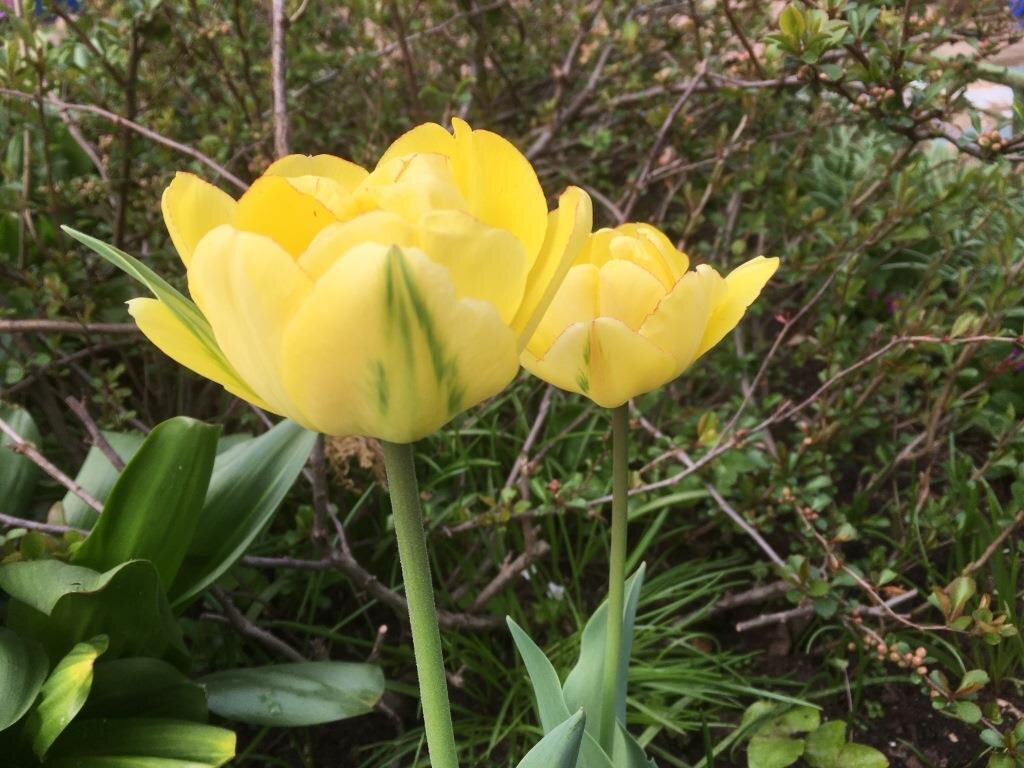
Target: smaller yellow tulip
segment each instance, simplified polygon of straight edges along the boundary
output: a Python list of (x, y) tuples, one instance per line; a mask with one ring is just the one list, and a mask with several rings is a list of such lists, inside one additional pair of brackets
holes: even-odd
[(778, 259), (758, 256), (723, 277), (707, 264), (688, 272), (689, 259), (662, 233), (651, 225), (633, 223), (594, 232), (579, 254), (520, 358), (524, 367), (538, 377), (562, 389), (583, 394), (602, 407), (612, 408), (672, 381), (734, 328), (778, 267)]

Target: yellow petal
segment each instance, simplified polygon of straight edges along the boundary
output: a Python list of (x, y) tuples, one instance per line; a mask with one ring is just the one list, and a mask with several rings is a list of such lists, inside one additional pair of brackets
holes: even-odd
[(199, 244), (188, 272), (189, 290), (212, 327), (217, 342), (225, 357), (251, 389), (269, 405), (270, 410), (290, 417), (304, 425), (309, 423), (289, 399), (282, 381), (281, 342), (286, 326), (312, 288), (312, 283), (287, 253), (270, 238), (224, 226), (213, 231)]
[(457, 296), (461, 298), (475, 298), (489, 302), (497, 309), (503, 322), (510, 324), (521, 302), (526, 284), (527, 271), (522, 244), (511, 233), (485, 225), (469, 215), (456, 211), (433, 211), (420, 221), (420, 247), (431, 259), (447, 268)]
[(676, 285), (640, 327), (640, 333), (670, 356), (674, 362), (674, 372), (676, 376), (683, 372), (695, 359), (709, 319), (713, 289), (709, 278), (721, 279), (716, 274), (706, 275), (700, 272), (688, 272)]
[(164, 220), (173, 243), (184, 264), (188, 266), (195, 248), (204, 235), (217, 226), (232, 223), (237, 202), (221, 190), (190, 173), (178, 172), (168, 187), (164, 190), (161, 200), (161, 207)]
[(430, 434), (461, 411), (502, 390), (515, 376), (517, 368), (515, 336), (489, 304), (474, 300), (458, 300), (446, 270), (418, 250), (362, 244), (345, 255), (318, 282), (288, 328), (284, 343), (284, 373), (289, 394), (319, 431), (334, 435), (366, 435), (397, 442), (409, 442)]
[(689, 265), (689, 260), (685, 253), (678, 250), (670, 239), (662, 232), (654, 226), (643, 223), (628, 223), (618, 226), (615, 230), (642, 242), (648, 255), (656, 256), (665, 267), (673, 285), (678, 280), (687, 272)]
[(129, 311), (141, 331), (157, 348), (177, 362), (198, 374), (219, 384), (233, 394), (262, 408), (269, 408), (218, 356), (199, 340), (173, 312), (157, 299), (147, 298), (138, 298), (128, 301)]
[(455, 181), (450, 158), (437, 154), (418, 154), (410, 157), (396, 158), (379, 165), (357, 192), (361, 205), (369, 201), (373, 205), (398, 214), (413, 224), (417, 224), (422, 217), (435, 210), (450, 210), (467, 211), (467, 204)]
[(340, 184), (331, 178), (320, 176), (307, 175), (303, 176), (288, 177), (287, 181), (298, 191), (314, 198), (330, 211), (333, 216), (338, 219), (345, 219), (359, 212), (360, 208), (358, 200)]
[(612, 259), (604, 264), (599, 271), (599, 315), (612, 317), (620, 320), (633, 330), (637, 330), (666, 294), (666, 290), (662, 283), (648, 271), (635, 263), (621, 259)]
[(515, 146), (501, 136), (485, 130), (473, 130), (463, 121), (457, 118), (453, 122), (457, 150), (454, 156), (455, 174), (472, 214), (488, 225), (510, 231), (523, 243), (528, 264), (532, 265), (537, 257), (545, 238), (548, 214), (544, 193), (531, 164)]
[(362, 214), (348, 221), (334, 223), (320, 231), (299, 258), (298, 263), (301, 269), (314, 280), (325, 274), (330, 267), (349, 250), (359, 244), (369, 242), (385, 245), (414, 246), (418, 244), (418, 237), (414, 227), (396, 214), (378, 210)]
[(698, 357), (716, 344), (737, 325), (750, 305), (756, 300), (764, 286), (776, 271), (780, 261), (777, 257), (767, 258), (759, 255), (733, 270), (724, 280), (725, 288), (724, 296), (718, 300), (712, 310), (710, 319), (697, 353)]
[(238, 202), (233, 225), (238, 229), (267, 236), (296, 258), (300, 255), (316, 234), (327, 225), (338, 220), (324, 205), (312, 196), (301, 192), (282, 176), (262, 176), (243, 195)]
[(451, 157), (455, 150), (454, 136), (440, 125), (435, 123), (426, 123), (412, 129), (404, 134), (391, 144), (382, 156), (378, 164), (378, 168), (383, 164), (394, 159), (418, 153), (438, 154)]
[(276, 160), (263, 174), (292, 178), (310, 176), (328, 178), (337, 183), (345, 192), (350, 193), (368, 176), (367, 170), (356, 164), (338, 157), (326, 154), (312, 156), (293, 154)]
[(660, 387), (672, 378), (674, 366), (671, 358), (646, 339), (616, 319), (601, 317), (587, 323), (578, 323), (568, 328), (555, 342), (543, 358), (537, 358), (527, 351), (522, 354), (522, 365), (537, 377), (562, 389), (583, 394), (600, 406), (608, 408), (616, 407), (633, 397)]
[(557, 338), (568, 328), (577, 323), (588, 322), (599, 315), (598, 285), (598, 268), (589, 264), (582, 264), (571, 267), (531, 338), (527, 347), (534, 356), (543, 357)]
[(559, 198), (558, 208), (549, 215), (545, 239), (537, 258), (530, 269), (523, 301), (513, 321), (513, 327), (519, 334), (521, 348), (525, 347), (572, 264), (586, 242), (592, 226), (592, 205), (589, 195), (578, 187), (568, 187)]

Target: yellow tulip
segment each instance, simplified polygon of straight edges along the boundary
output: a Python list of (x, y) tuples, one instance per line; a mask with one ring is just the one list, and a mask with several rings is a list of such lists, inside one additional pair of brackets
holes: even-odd
[(202, 344), (170, 308), (155, 299), (133, 299), (129, 310), (143, 333), (169, 356), (248, 401), (328, 435), (368, 435), (394, 442), (409, 442), (433, 432), (458, 413), (501, 391), (516, 376), (519, 354), (591, 229), (591, 202), (585, 192), (570, 186), (550, 215), (536, 174), (527, 159), (506, 139), (455, 120), (453, 134), (436, 124), (424, 124), (403, 135), (388, 149), (372, 172), (334, 156), (289, 156), (275, 162), (237, 201), (194, 175), (180, 172), (163, 194), (162, 209), (169, 234), (185, 266), (190, 294), (209, 324), (216, 344)]
[(735, 327), (778, 267), (778, 258), (756, 257), (723, 277), (707, 264), (688, 272), (689, 260), (657, 228), (644, 224), (625, 224), (613, 229), (601, 229), (592, 234), (578, 256), (520, 358), (524, 367), (538, 377), (562, 389), (583, 394), (602, 407), (613, 408), (642, 393), (651, 391), (676, 378)]

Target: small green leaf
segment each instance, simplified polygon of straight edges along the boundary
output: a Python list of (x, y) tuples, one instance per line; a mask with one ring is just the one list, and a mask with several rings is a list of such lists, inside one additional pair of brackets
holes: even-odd
[[(835, 763), (827, 768), (887, 768), (889, 762), (885, 755), (873, 748), (865, 745), (850, 743), (843, 746), (838, 755)], [(816, 766), (812, 764), (812, 768), (825, 768), (825, 766)]]
[(77, 715), (88, 697), (93, 681), (93, 667), (97, 658), (106, 651), (108, 645), (106, 637), (98, 636), (87, 642), (77, 644), (56, 666), (41, 688), (39, 701), (29, 712), (25, 727), (26, 734), (37, 757), (42, 760), (58, 737)]
[(779, 19), (780, 30), (795, 41), (801, 37), (806, 28), (804, 17), (800, 10), (793, 5), (788, 5), (781, 13)]
[(557, 673), (548, 658), (523, 629), (510, 618), (506, 620), (517, 648), (526, 666), (533, 690), (542, 728), (545, 733), (550, 733), (561, 723), (565, 722), (570, 716)]
[(846, 743), (846, 732), (847, 726), (845, 722), (837, 720), (828, 722), (823, 724), (807, 736), (804, 758), (814, 768), (834, 768), (837, 756)]
[(783, 737), (757, 735), (752, 738), (748, 746), (747, 755), (747, 762), (748, 768), (785, 768), (796, 762), (803, 754), (805, 745), (803, 739), (791, 739)]
[(124, 469), (110, 493), (102, 515), (87, 538), (75, 552), (72, 559), (75, 564), (99, 570), (110, 569), (128, 560), (145, 559), (153, 563), (165, 588), (172, 584), (195, 532), (206, 494), (214, 461), (219, 428), (186, 417), (175, 417), (160, 424), (150, 433), (136, 454)]
[(955, 694), (970, 694), (978, 691), (988, 684), (990, 680), (988, 675), (984, 670), (978, 669), (973, 669), (965, 673)]
[(979, 706), (973, 702), (967, 701), (957, 701), (952, 704), (950, 708), (951, 713), (957, 718), (969, 724), (974, 724), (979, 722), (982, 717), (982, 712)]
[(350, 718), (371, 712), (384, 693), (384, 677), (379, 667), (370, 664), (324, 661), (312, 661), (215, 672), (198, 681), (206, 688), (210, 711), (234, 721), (257, 725), (278, 726), (309, 726)]
[(0, 628), (0, 717), (0, 732), (15, 723), (29, 710), (46, 678), (49, 665), (47, 657), (41, 646), (35, 641), (29, 638), (22, 638), (15, 633), (7, 629)]
[(584, 733), (586, 718), (581, 710), (552, 729), (518, 764), (517, 768), (575, 768), (578, 758)]

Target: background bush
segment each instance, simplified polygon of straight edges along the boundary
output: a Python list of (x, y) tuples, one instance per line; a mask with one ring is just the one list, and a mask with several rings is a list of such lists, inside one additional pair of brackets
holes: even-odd
[[(641, 219), (658, 223), (697, 262), (728, 268), (759, 252), (782, 257), (779, 274), (739, 330), (684, 379), (636, 402), (632, 564), (649, 563), (632, 684), (634, 727), (662, 766), (689, 766), (718, 750), (717, 764), (746, 764), (734, 729), (743, 708), (759, 696), (807, 699), (852, 722), (851, 737), (880, 747), (895, 765), (960, 765), (1015, 754), (1003, 737), (1021, 716), (1022, 640), (998, 627), (1020, 622), (1019, 524), (1024, 506), (1024, 332), (1020, 112), (984, 114), (966, 99), (966, 88), (980, 79), (1018, 87), (1024, 80), (1016, 69), (987, 61), (1020, 34), (1003, 2), (802, 0), (793, 4), (722, 0), (636, 4), (499, 1), (290, 3), (286, 43), (288, 143), (293, 152), (332, 152), (366, 164), (411, 124), (459, 116), (512, 137), (531, 157), (549, 193), (576, 182), (593, 194), (598, 225)], [(63, 401), (80, 396), (100, 426), (144, 431), (178, 412), (256, 433), (266, 425), (250, 408), (170, 362), (122, 324), (137, 287), (59, 232), (64, 223), (120, 245), (169, 277), (181, 272), (159, 215), (159, 195), (176, 170), (191, 170), (235, 193), (275, 157), (269, 11), (261, 2), (133, 0), (44, 4), (41, 14), (7, 12), (0, 69), (0, 182), (0, 380), (4, 400), (27, 408), (41, 428), (43, 453), (73, 474), (88, 449), (84, 427)], [(602, 498), (611, 486), (606, 415), (524, 376), (516, 386), (419, 447), (440, 604), (453, 612), (446, 637), (458, 735), (470, 765), (513, 765), (538, 734), (525, 680), (500, 619), (508, 612), (567, 668), (574, 654), (574, 634), (602, 595), (606, 552)], [(310, 486), (302, 480), (251, 558), (221, 582), (246, 617), (310, 658), (380, 659), (393, 689), (364, 725), (244, 732), (241, 765), (405, 765), (423, 751), (415, 713), (410, 641), (385, 589), (400, 582), (374, 443), (329, 439), (323, 452), (338, 527), (314, 512)], [(209, 595), (185, 619), (186, 639), (206, 670), (276, 660), (276, 650), (224, 627), (222, 604)], [(960, 620), (940, 607), (959, 575), (974, 583)], [(930, 683), (889, 657), (925, 647)], [(61, 521), (56, 484), (33, 502), (37, 517)], [(954, 690), (967, 670), (982, 669), (991, 682), (968, 696)]]

